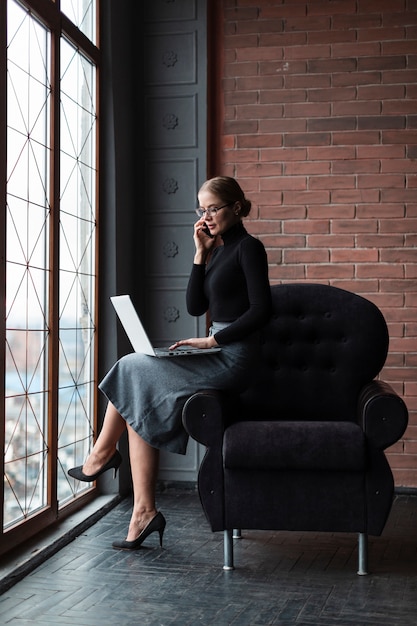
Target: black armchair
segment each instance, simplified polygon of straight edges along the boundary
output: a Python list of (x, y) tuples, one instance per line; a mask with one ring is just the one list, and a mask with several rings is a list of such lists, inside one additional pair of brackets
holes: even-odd
[(366, 574), (368, 567), (368, 535), (381, 535), (390, 511), (394, 490), (393, 476), (384, 451), (401, 437), (407, 427), (408, 413), (404, 402), (388, 384), (376, 379), (385, 362), (389, 341), (386, 321), (377, 306), (361, 296), (332, 286), (317, 284), (289, 284), (272, 286), (273, 314), (262, 334), (262, 358), (249, 389), (237, 398), (213, 390), (201, 391), (188, 398), (183, 411), (183, 423), (189, 435), (207, 448), (198, 476), (199, 497), (212, 531), (224, 531), (224, 569), (233, 569), (233, 529), (320, 531), (359, 533), (358, 574)]

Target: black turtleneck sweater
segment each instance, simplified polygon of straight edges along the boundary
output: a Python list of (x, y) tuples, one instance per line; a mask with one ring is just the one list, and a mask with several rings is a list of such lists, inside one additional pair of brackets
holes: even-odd
[(223, 245), (215, 248), (207, 264), (193, 265), (187, 289), (186, 300), (188, 312), (195, 317), (208, 312), (212, 321), (219, 322), (231, 322), (229, 326), (215, 334), (215, 339), (219, 345), (241, 340), (260, 328), (267, 322), (271, 314), (271, 295), (268, 277), (268, 268), (266, 252), (262, 242), (249, 234), (240, 221), (222, 235)]

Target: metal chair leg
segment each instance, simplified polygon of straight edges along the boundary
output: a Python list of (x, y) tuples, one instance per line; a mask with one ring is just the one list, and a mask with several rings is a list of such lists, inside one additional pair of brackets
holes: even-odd
[(223, 570), (234, 570), (233, 553), (233, 545), (232, 530), (224, 530), (224, 561)]
[(242, 538), (241, 529), (233, 529), (233, 536), (232, 534), (233, 539), (240, 539)]
[(366, 533), (359, 533), (358, 538), (358, 570), (357, 575), (368, 575), (368, 537)]

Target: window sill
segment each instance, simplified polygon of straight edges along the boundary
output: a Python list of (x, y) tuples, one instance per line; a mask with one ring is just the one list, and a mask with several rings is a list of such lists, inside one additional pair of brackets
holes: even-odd
[(66, 545), (75, 539), (78, 535), (91, 526), (123, 499), (118, 495), (111, 494), (97, 497), (90, 503), (52, 528), (41, 533), (21, 546), (2, 557), (0, 567), (0, 595), (31, 572), (39, 565)]

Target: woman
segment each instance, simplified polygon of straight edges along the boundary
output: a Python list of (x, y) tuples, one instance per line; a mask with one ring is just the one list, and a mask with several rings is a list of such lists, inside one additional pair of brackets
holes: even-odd
[(212, 321), (208, 337), (182, 339), (173, 344), (172, 349), (187, 345), (202, 348), (221, 346), (222, 350), (215, 354), (173, 359), (162, 359), (134, 353), (121, 358), (109, 372), (99, 386), (109, 401), (101, 431), (93, 448), (84, 465), (69, 470), (69, 475), (83, 481), (90, 482), (109, 469), (117, 470), (122, 460), (115, 445), (127, 428), (133, 488), (133, 510), (126, 539), (113, 542), (113, 547), (128, 550), (137, 549), (152, 532), (159, 532), (161, 546), (166, 522), (164, 516), (156, 508), (155, 495), (159, 456), (159, 448), (185, 455), (189, 436), (182, 426), (182, 408), (187, 398), (200, 389), (223, 389), (241, 391), (248, 385), (259, 347), (258, 331), (268, 320), (271, 310), (271, 301), (266, 252), (262, 243), (247, 233), (241, 220), (250, 213), (251, 204), (234, 178), (219, 176), (204, 182), (198, 193), (199, 207), (197, 211), (199, 218), (194, 225), (195, 256), (187, 289), (186, 299), (188, 312), (195, 317), (208, 313)]

